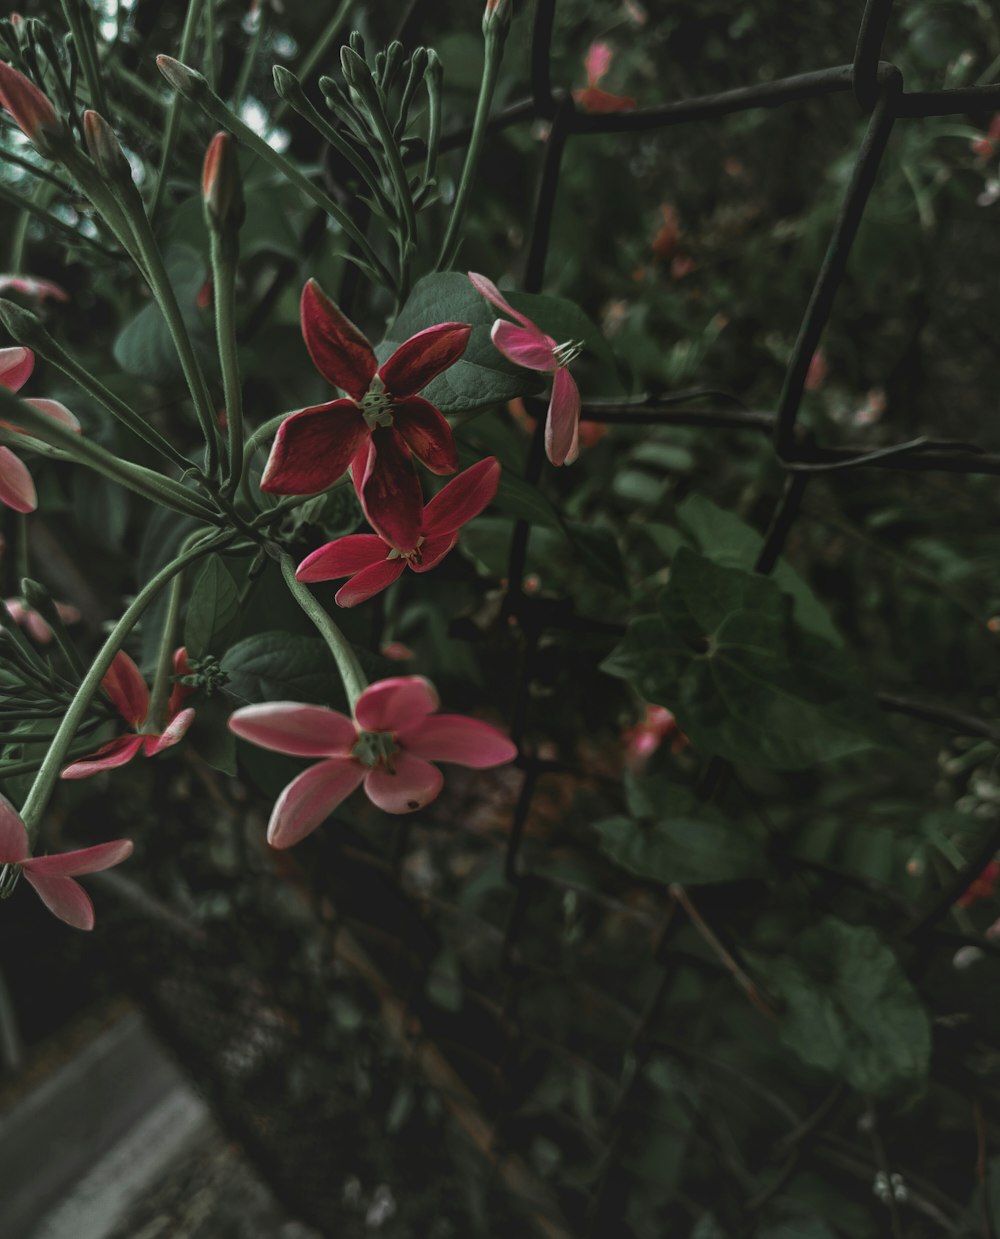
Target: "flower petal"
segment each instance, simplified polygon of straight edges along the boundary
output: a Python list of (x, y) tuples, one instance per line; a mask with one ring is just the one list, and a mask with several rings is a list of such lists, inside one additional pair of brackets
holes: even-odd
[(575, 459), (574, 445), (578, 449), (578, 433), (580, 409), (580, 394), (575, 381), (565, 367), (560, 367), (555, 373), (545, 429), (545, 450), (550, 461), (557, 466)]
[(458, 361), (465, 351), (472, 329), (471, 325), (454, 322), (445, 322), (424, 329), (400, 345), (380, 368), (378, 373), (388, 392), (396, 398), (408, 397), (420, 391), (438, 375)]
[(0, 864), (19, 863), (29, 857), (29, 841), (26, 827), (20, 816), (6, 797), (0, 795)]
[(144, 750), (146, 756), (151, 757), (180, 742), (194, 721), (196, 714), (195, 708), (181, 709), (171, 720), (160, 735), (145, 735), (144, 740)]
[(22, 867), (26, 875), (33, 874), (48, 877), (69, 877), (106, 870), (125, 861), (133, 852), (132, 840), (120, 839), (114, 841), (68, 852), (32, 858), (24, 862)]
[(355, 722), (365, 731), (400, 731), (415, 726), (436, 710), (440, 702), (434, 686), (423, 677), (416, 676), (391, 677), (373, 684), (363, 691), (355, 705)]
[(412, 396), (395, 404), (395, 428), (411, 450), (431, 472), (440, 475), (453, 473), (458, 467), (457, 452), (452, 430), (447, 420), (434, 405), (418, 396)]
[(80, 885), (70, 877), (50, 877), (27, 871), (25, 876), (45, 905), (56, 917), (74, 928), (90, 931), (94, 926), (94, 908), (90, 898)]
[(301, 322), (304, 339), (315, 366), (329, 383), (344, 390), (348, 396), (358, 400), (367, 392), (377, 369), (377, 359), (369, 341), (326, 295), (315, 280), (309, 280), (304, 287), (301, 299)]
[(33, 352), (29, 349), (21, 347), (0, 348), (0, 386), (14, 392), (18, 391), (28, 379), (33, 371), (35, 360)]
[(537, 334), (542, 334), (531, 320), (516, 310), (503, 296), (495, 284), (486, 277), (476, 273), (469, 272), (468, 277), (479, 292), (492, 304)]
[(18, 512), (25, 513), (34, 511), (37, 506), (37, 496), (30, 472), (21, 460), (8, 447), (0, 447), (0, 502)]
[(384, 428), (372, 432), (372, 449), (369, 454), (361, 488), (362, 504), (369, 523), (384, 540), (395, 547), (406, 550), (415, 546), (420, 535), (423, 497), (408, 449), (394, 429)]
[(260, 484), (260, 490), (271, 493), (299, 495), (314, 494), (329, 488), (343, 473), (370, 433), (358, 408), (349, 400), (340, 400), (305, 409), (287, 417), (278, 430)]
[(454, 532), (427, 538), (421, 548), (421, 562), (409, 561), (410, 568), (417, 573), (422, 573), (433, 570), (453, 548), (458, 540), (458, 533)]
[(128, 763), (142, 748), (144, 738), (140, 735), (131, 734), (113, 739), (93, 753), (69, 765), (61, 772), (60, 777), (64, 779), (77, 779), (89, 777), (102, 771), (119, 767)]
[(364, 785), (366, 794), (375, 805), (387, 813), (400, 814), (416, 811), (432, 801), (439, 795), (444, 782), (442, 773), (434, 766), (405, 752), (397, 752), (393, 759), (393, 772), (381, 766), (370, 769), (365, 776)]
[(348, 608), (366, 601), (386, 588), (402, 575), (407, 561), (401, 557), (394, 560), (388, 559), (360, 571), (339, 589), (334, 599), (338, 606)]
[(286, 848), (294, 845), (320, 825), (360, 784), (364, 776), (365, 768), (353, 758), (334, 758), (314, 765), (295, 778), (281, 793), (273, 809), (267, 830), (267, 841), (273, 848)]
[(496, 728), (477, 719), (456, 715), (434, 715), (412, 728), (399, 733), (398, 740), (406, 752), (427, 760), (448, 762), (475, 768), (485, 768), (508, 763), (517, 756), (517, 748), (512, 741)]
[(44, 398), (29, 398), (25, 402), (40, 411), (47, 414), (56, 421), (76, 432), (81, 432), (81, 426), (77, 417), (61, 402)]
[(498, 318), (494, 323), (491, 332), (491, 338), (495, 348), (507, 359), (520, 366), (536, 371), (551, 372), (558, 364), (555, 354), (555, 342), (536, 328), (527, 328), (518, 326)]
[(115, 656), (108, 671), (102, 681), (102, 687), (126, 722), (133, 727), (139, 727), (146, 721), (149, 705), (149, 692), (145, 681), (135, 662), (123, 651), (119, 651)]
[(389, 548), (384, 541), (376, 535), (362, 534), (343, 537), (322, 546), (305, 558), (296, 569), (296, 579), (302, 582), (320, 582), (351, 575), (386, 559)]
[(357, 739), (356, 728), (350, 718), (329, 708), (289, 701), (277, 701), (250, 705), (236, 710), (229, 718), (229, 729), (243, 739), (276, 752), (301, 757), (339, 757), (349, 755)]
[(181, 647), (174, 651), (173, 668), (174, 684), (167, 705), (167, 718), (172, 719), (181, 712), (184, 702), (188, 697), (197, 692), (196, 688), (181, 682), (181, 677), (191, 676), (192, 672), (185, 647)]
[(425, 537), (452, 533), (481, 513), (495, 497), (500, 479), (500, 464), (496, 457), (488, 457), (462, 472), (445, 486), (425, 505), (422, 526)]

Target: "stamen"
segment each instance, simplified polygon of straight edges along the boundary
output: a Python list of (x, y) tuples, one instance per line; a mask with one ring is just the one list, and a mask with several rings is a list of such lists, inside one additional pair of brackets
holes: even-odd
[(20, 865), (13, 863), (6, 863), (0, 869), (0, 901), (9, 898), (16, 887), (21, 871)]
[(571, 340), (558, 345), (554, 348), (553, 352), (558, 365), (564, 368), (573, 362), (583, 349), (584, 345), (582, 341), (573, 341)]
[(361, 399), (359, 406), (367, 425), (373, 430), (378, 428), (391, 427), (393, 423), (393, 399), (387, 392), (381, 379), (376, 375), (372, 380), (369, 390)]

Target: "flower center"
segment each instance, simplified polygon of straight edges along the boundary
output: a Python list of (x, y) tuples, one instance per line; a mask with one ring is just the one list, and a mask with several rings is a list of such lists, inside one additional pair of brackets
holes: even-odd
[(566, 367), (573, 362), (583, 349), (584, 345), (582, 341), (574, 341), (570, 340), (556, 346), (553, 351), (557, 364), (561, 368)]
[(352, 750), (352, 756), (369, 768), (384, 766), (390, 773), (394, 773), (392, 758), (399, 749), (391, 732), (371, 732), (361, 731)]
[(372, 380), (369, 390), (361, 399), (359, 407), (368, 426), (372, 430), (383, 427), (389, 427), (393, 425), (393, 400), (391, 395), (387, 392), (381, 379), (376, 375)]
[(0, 867), (0, 901), (9, 898), (12, 894), (17, 884), (21, 870), (20, 865), (15, 863), (7, 863)]
[(418, 539), (415, 547), (409, 550), (405, 550), (395, 547), (391, 548), (387, 559), (392, 560), (402, 558), (410, 564), (420, 564), (422, 561), (422, 552), (421, 548), (425, 540), (422, 535)]

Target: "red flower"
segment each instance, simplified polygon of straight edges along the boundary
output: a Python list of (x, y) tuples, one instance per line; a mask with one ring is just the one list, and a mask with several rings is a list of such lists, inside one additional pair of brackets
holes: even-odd
[[(33, 512), (37, 505), (37, 496), (30, 472), (17, 455), (5, 446), (0, 446), (0, 502), (21, 513)], [(34, 355), (30, 349), (18, 347), (0, 349), (0, 386), (17, 393), (31, 374), (34, 366)], [(31, 399), (25, 402), (75, 431), (80, 431), (80, 424), (76, 417), (58, 401), (46, 399)], [(0, 427), (13, 430), (19, 429), (5, 422), (0, 422)]]
[(412, 546), (420, 535), (422, 493), (411, 459), (411, 452), (434, 474), (447, 475), (458, 467), (452, 430), (439, 410), (416, 394), (463, 355), (472, 327), (450, 321), (427, 328), (403, 343), (380, 367), (370, 342), (322, 291), (312, 279), (304, 287), (301, 304), (302, 330), (311, 358), (323, 377), (346, 393), (348, 397), (305, 409), (286, 418), (278, 431), (261, 482), (261, 490), (282, 494), (314, 494), (329, 488), (354, 460), (356, 465), (355, 482), (361, 502), (396, 546)]
[[(181, 741), (194, 719), (195, 709), (180, 709), (181, 703), (191, 690), (180, 684), (175, 686), (168, 705), (166, 726), (160, 731), (153, 730), (156, 720), (148, 720), (150, 696), (147, 686), (137, 666), (128, 655), (119, 651), (102, 682), (103, 688), (133, 732), (113, 739), (92, 754), (69, 765), (60, 773), (63, 779), (86, 778), (103, 770), (115, 768), (126, 764), (141, 751), (149, 758)], [(188, 670), (185, 650), (178, 650), (174, 657), (175, 673), (184, 675)]]
[(341, 607), (351, 607), (371, 598), (397, 579), (407, 566), (420, 574), (437, 566), (456, 544), (460, 527), (481, 513), (494, 497), (499, 483), (500, 465), (495, 457), (490, 457), (465, 470), (449, 483), (423, 508), (419, 535), (410, 546), (401, 547), (380, 536), (363, 534), (344, 537), (320, 547), (299, 565), (296, 576), (301, 582), (319, 582), (350, 575), (351, 580), (338, 591), (335, 600)]
[(959, 907), (966, 908), (977, 902), (993, 898), (1000, 875), (1000, 863), (992, 859), (957, 901)]
[(42, 154), (50, 154), (59, 140), (66, 136), (66, 127), (45, 95), (26, 77), (7, 63), (0, 61), (0, 105), (7, 110), (22, 131)]
[(15, 291), (36, 299), (40, 302), (50, 299), (61, 302), (69, 302), (69, 294), (60, 286), (54, 282), (43, 278), (13, 274), (0, 275), (0, 293), (4, 293), (10, 290)]
[(591, 44), (584, 61), (588, 83), (586, 88), (573, 90), (572, 95), (575, 102), (584, 110), (592, 113), (625, 111), (635, 108), (636, 102), (633, 98), (614, 95), (600, 88), (597, 83), (608, 73), (613, 55), (611, 47), (606, 43), (599, 41)]
[(89, 896), (73, 878), (80, 875), (105, 870), (124, 861), (133, 851), (131, 840), (124, 839), (53, 856), (30, 857), (28, 832), (22, 819), (7, 799), (0, 795), (0, 866), (0, 897), (4, 897), (14, 889), (10, 879), (11, 868), (22, 873), (54, 916), (75, 928), (90, 930), (94, 924), (94, 909)]

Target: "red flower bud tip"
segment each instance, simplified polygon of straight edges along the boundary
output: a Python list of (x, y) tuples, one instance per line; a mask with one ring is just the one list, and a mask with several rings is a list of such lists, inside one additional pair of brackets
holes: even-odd
[(206, 80), (203, 75), (185, 65), (179, 61), (167, 55), (161, 54), (156, 57), (157, 67), (170, 86), (180, 93), (190, 97), (199, 92), (200, 88), (207, 85)]
[(84, 133), (88, 151), (98, 170), (107, 181), (126, 179), (131, 182), (132, 178), (131, 168), (117, 137), (107, 121), (95, 110), (86, 110), (84, 114)]
[(0, 61), (0, 104), (7, 110), (24, 133), (42, 154), (50, 154), (58, 144), (58, 140), (66, 135), (66, 127), (45, 95), (26, 77), (7, 63)]
[(483, 34), (495, 29), (505, 34), (510, 25), (512, 14), (512, 0), (487, 0), (483, 18)]
[(202, 182), (202, 196), (209, 224), (215, 230), (236, 230), (241, 226), (245, 213), (242, 183), (235, 141), (227, 132), (218, 132), (210, 143), (204, 160)]

